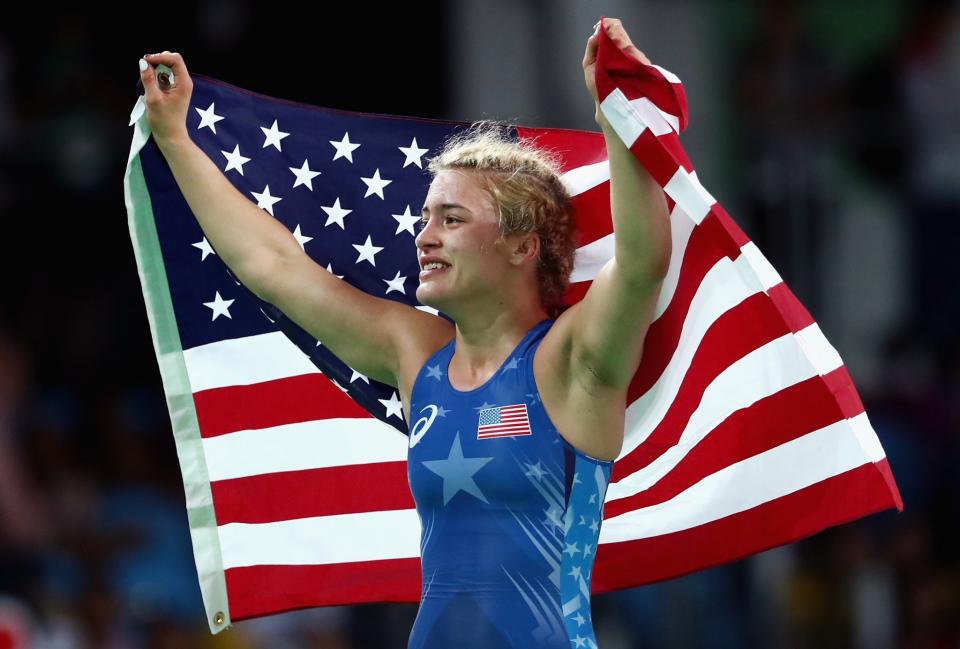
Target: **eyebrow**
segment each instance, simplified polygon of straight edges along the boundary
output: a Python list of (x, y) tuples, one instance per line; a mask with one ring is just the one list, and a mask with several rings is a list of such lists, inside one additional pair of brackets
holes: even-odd
[[(454, 203), (444, 203), (440, 205), (441, 210), (454, 209), (458, 208), (464, 210), (469, 213), (473, 213), (469, 209), (462, 205)], [(421, 212), (422, 214), (431, 212), (426, 205), (422, 207)]]

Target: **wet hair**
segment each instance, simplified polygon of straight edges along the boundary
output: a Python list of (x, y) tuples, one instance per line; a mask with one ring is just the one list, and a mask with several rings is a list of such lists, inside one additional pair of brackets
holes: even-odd
[(492, 197), (498, 214), (501, 237), (536, 232), (540, 239), (540, 254), (536, 270), (541, 302), (552, 318), (564, 310), (563, 299), (573, 267), (576, 236), (571, 199), (560, 178), (559, 160), (553, 153), (537, 148), (530, 142), (516, 140), (512, 135), (510, 126), (499, 122), (481, 121), (449, 138), (439, 153), (430, 160), (428, 169), (433, 177), (443, 170), (468, 170), (477, 172), (481, 185)]

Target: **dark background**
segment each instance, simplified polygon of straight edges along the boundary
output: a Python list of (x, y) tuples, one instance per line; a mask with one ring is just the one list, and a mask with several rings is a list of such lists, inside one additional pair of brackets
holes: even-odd
[(122, 186), (141, 54), (165, 49), (182, 53), (190, 70), (274, 97), (348, 110), (460, 119), (502, 117), (533, 125), (592, 128), (578, 60), (591, 27), (600, 14), (621, 16), (641, 50), (685, 80), (693, 116), (684, 140), (702, 180), (780, 271), (847, 362), (904, 496), (906, 512), (879, 514), (742, 562), (657, 585), (594, 598), (596, 629), (603, 649), (634, 647), (960, 647), (960, 574), (958, 570), (960, 379), (956, 253), (960, 244), (960, 36), (955, 2), (575, 2), (290, 3), (221, 0), (113, 9), (35, 4), (0, 19), (0, 567), (0, 649), (16, 646), (11, 629), (23, 625), (34, 647), (404, 647), (416, 606), (378, 605), (321, 609), (243, 622), (214, 637), (207, 630), (194, 568), (177, 461), (126, 223)]

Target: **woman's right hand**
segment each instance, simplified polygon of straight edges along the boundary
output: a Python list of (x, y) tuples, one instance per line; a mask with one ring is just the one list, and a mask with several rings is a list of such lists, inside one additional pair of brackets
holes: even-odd
[[(148, 124), (155, 140), (159, 146), (189, 137), (186, 124), (193, 84), (181, 55), (174, 52), (164, 51), (164, 53), (145, 55), (148, 66), (140, 73), (145, 92), (146, 109)], [(174, 84), (166, 89), (161, 89), (154, 66), (160, 64), (167, 65), (173, 71)]]

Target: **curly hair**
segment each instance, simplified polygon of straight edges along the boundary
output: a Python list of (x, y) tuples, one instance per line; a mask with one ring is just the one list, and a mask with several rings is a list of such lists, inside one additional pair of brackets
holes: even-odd
[(563, 299), (573, 267), (576, 237), (571, 199), (560, 178), (559, 163), (554, 154), (537, 148), (528, 142), (517, 142), (511, 137), (510, 126), (498, 122), (480, 121), (446, 141), (442, 150), (429, 161), (428, 170), (434, 178), (442, 170), (471, 170), (477, 172), (482, 186), (492, 197), (498, 214), (501, 237), (517, 234), (538, 233), (541, 243), (537, 274), (541, 302), (552, 318), (564, 310)]

